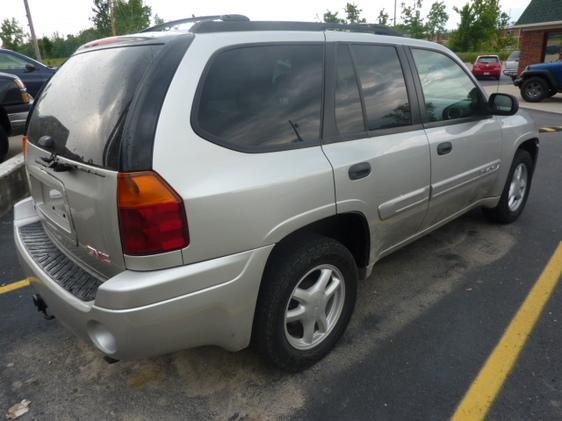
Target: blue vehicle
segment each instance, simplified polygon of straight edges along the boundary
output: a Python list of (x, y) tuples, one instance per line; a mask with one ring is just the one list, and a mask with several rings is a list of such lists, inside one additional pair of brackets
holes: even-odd
[(9, 50), (0, 48), (0, 72), (12, 74), (18, 77), (22, 80), (26, 87), (29, 94), (35, 97), (39, 91), (49, 78), (54, 74), (56, 70), (45, 65), (31, 58), (19, 53)]
[(550, 97), (562, 91), (562, 61), (557, 61), (553, 62), (535, 64), (527, 66), (517, 79), (513, 83), (519, 87), (523, 99), (528, 102), (539, 102), (546, 98)]

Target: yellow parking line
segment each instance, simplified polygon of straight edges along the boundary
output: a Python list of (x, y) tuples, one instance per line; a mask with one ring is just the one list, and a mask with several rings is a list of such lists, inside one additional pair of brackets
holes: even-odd
[(544, 127), (546, 128), (541, 128), (540, 131), (545, 132), (555, 132), (556, 130), (556, 129), (549, 127)]
[(25, 287), (30, 285), (28, 279), (26, 279), (16, 282), (3, 286), (0, 287), (0, 294), (3, 294), (20, 288)]
[(453, 421), (482, 420), (486, 415), (502, 387), (506, 379), (516, 362), (519, 355), (531, 332), (562, 274), (562, 241), (514, 317), (500, 340), (487, 360), (456, 410), (452, 418)]

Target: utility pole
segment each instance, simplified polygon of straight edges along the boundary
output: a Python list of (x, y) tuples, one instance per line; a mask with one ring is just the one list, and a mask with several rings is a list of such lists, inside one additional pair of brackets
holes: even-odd
[(110, 12), (111, 23), (112, 35), (115, 36), (116, 36), (116, 25), (114, 11), (114, 5), (113, 0), (108, 0), (108, 4)]
[(396, 26), (396, 20), (397, 4), (397, 0), (394, 0), (394, 9), (393, 26)]
[(30, 28), (31, 38), (32, 43), (36, 57), (36, 59), (40, 61), (42, 60), (37, 40), (29, 7), (28, 2), (28, 0), (24, 0), (24, 3), (26, 11), (28, 22)]

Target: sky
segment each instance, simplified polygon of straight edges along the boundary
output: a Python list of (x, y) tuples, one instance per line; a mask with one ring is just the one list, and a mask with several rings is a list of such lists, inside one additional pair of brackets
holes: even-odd
[[(246, 15), (252, 20), (273, 20), (320, 21), (325, 10), (339, 11), (339, 16), (343, 15), (343, 8), (348, 0), (285, 0), (279, 1), (233, 0), (145, 0), (145, 4), (151, 6), (153, 14), (157, 14), (165, 20), (171, 20), (192, 16), (230, 14), (236, 13)], [(49, 36), (56, 32), (62, 35), (73, 34), (92, 25), (90, 20), (93, 0), (28, 0), (37, 36)], [(392, 19), (394, 7), (394, 0), (353, 0), (363, 10), (362, 15), (369, 22), (376, 22), (379, 10), (383, 7)], [(23, 0), (0, 0), (0, 20), (15, 17), (28, 32), (27, 22)], [(512, 20), (516, 20), (531, 0), (501, 0), (501, 8), (512, 16)], [(454, 6), (460, 7), (469, 0), (445, 0), (449, 16), (448, 29), (454, 29), (458, 23), (458, 16), (453, 10)], [(422, 16), (426, 15), (433, 0), (423, 0)], [(397, 14), (400, 14), (400, 4), (404, 1), (408, 4), (413, 3), (414, 0), (397, 0), (398, 8)]]

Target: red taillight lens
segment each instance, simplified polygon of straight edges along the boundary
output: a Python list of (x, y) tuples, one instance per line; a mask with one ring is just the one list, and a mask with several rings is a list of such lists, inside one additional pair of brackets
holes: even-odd
[(186, 216), (182, 200), (166, 182), (153, 171), (130, 173), (119, 173), (117, 195), (121, 240), (124, 253), (130, 255), (145, 255), (166, 252), (183, 248), (189, 244), (189, 237)]

